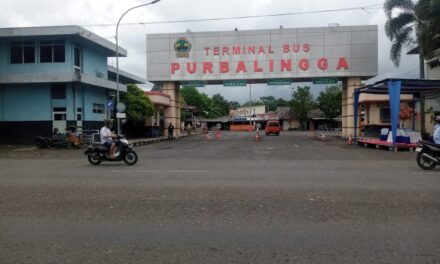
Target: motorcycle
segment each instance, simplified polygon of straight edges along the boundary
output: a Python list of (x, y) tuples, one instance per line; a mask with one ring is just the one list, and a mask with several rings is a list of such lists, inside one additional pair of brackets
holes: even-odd
[(426, 141), (418, 141), (418, 146), (415, 151), (418, 152), (416, 160), (419, 167), (425, 170), (431, 170), (435, 168), (440, 162), (440, 144), (436, 144), (432, 142)]
[(58, 135), (50, 137), (46, 137), (38, 136), (34, 139), (34, 142), (37, 148), (71, 148), (72, 144), (71, 142), (67, 140), (66, 136), (65, 136), (58, 134)]
[(98, 146), (92, 146), (87, 149), (84, 153), (87, 157), (89, 162), (93, 165), (99, 165), (103, 161), (108, 161), (112, 162), (117, 161), (124, 161), (128, 165), (133, 165), (137, 162), (138, 158), (137, 154), (132, 147), (124, 137), (118, 134), (115, 141), (116, 147), (115, 159), (111, 159), (109, 153), (109, 148), (102, 145)]

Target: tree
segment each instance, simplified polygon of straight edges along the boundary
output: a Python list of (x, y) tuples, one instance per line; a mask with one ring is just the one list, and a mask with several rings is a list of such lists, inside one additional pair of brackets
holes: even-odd
[(231, 109), (236, 110), (236, 109), (240, 108), (240, 104), (236, 101), (230, 101), (228, 102), (229, 104), (229, 109)]
[(324, 91), (321, 91), (319, 96), (317, 99), (317, 104), (320, 111), (324, 114), (327, 119), (332, 120), (332, 119), (341, 115), (342, 109), (342, 91), (341, 87), (337, 86), (329, 86), (331, 87), (327, 87)]
[(289, 102), (281, 98), (280, 98), (276, 100), (276, 103), (277, 107), (285, 107), (289, 106)]
[[(433, 40), (440, 32), (438, 25), (440, 21), (440, 1), (436, 0), (420, 0), (416, 2), (409, 0), (386, 0), (384, 4), (384, 10), (387, 17), (387, 21), (385, 25), (385, 31), (389, 39), (393, 42), (390, 52), (390, 57), (395, 66), (399, 66), (401, 57), (402, 47), (406, 45), (418, 44), (419, 48), (419, 58), (420, 78), (424, 78), (424, 56), (435, 49), (435, 45), (432, 44)], [(397, 11), (397, 15), (393, 16), (394, 11)], [(414, 33), (416, 38), (413, 37)]]
[(224, 99), (224, 97), (219, 94), (216, 94), (212, 96), (212, 102), (214, 107), (219, 109), (220, 111), (221, 116), (228, 116), (229, 114), (229, 112), (230, 106), (228, 101)]
[(254, 101), (251, 101), (253, 102), (248, 101), (241, 105), (243, 107), (256, 106), (260, 106), (265, 104), (262, 101), (258, 100)]
[(147, 95), (145, 95), (144, 91), (139, 88), (133, 84), (127, 84), (127, 93), (121, 94), (121, 101), (126, 105), (126, 109), (127, 121), (124, 125), (124, 129), (127, 134), (135, 137), (144, 135), (143, 133), (144, 131), (145, 119), (153, 115), (154, 111), (153, 105)]
[(153, 115), (154, 111), (153, 105), (147, 95), (145, 95), (144, 91), (139, 88), (133, 84), (127, 84), (127, 93), (121, 94), (121, 101), (127, 106), (125, 111), (127, 115), (128, 120), (135, 123), (142, 122), (147, 118)]
[(316, 107), (313, 97), (310, 91), (310, 87), (306, 86), (302, 87), (298, 87), (296, 91), (292, 93), (292, 99), (290, 103), (290, 106), (292, 111), (298, 118), (304, 130), (306, 128), (305, 123), (308, 119), (308, 113), (313, 109)]
[(216, 118), (222, 116), (221, 110), (218, 106), (214, 105), (214, 103), (212, 99), (206, 94), (205, 93), (201, 93), (202, 98), (203, 102), (203, 107), (201, 113), (201, 115), (206, 117), (209, 118)]
[(197, 108), (197, 110), (201, 110), (205, 108), (204, 104), (206, 103), (203, 99), (202, 95), (199, 92), (195, 87), (185, 87), (181, 89), (181, 95), (187, 104), (189, 106), (193, 106)]
[[(222, 116), (222, 110), (218, 105), (214, 105), (213, 101), (207, 94), (201, 93), (194, 87), (185, 87), (181, 89), (181, 94), (188, 106), (193, 106), (196, 108), (194, 114), (205, 117), (210, 118), (214, 118)], [(217, 96), (216, 99), (222, 99)]]

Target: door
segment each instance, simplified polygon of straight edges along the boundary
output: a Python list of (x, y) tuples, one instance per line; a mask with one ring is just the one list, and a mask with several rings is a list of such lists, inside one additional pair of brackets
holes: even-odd
[(53, 129), (57, 128), (60, 133), (64, 133), (66, 128), (67, 123), (66, 118), (66, 108), (64, 107), (54, 107), (53, 110)]

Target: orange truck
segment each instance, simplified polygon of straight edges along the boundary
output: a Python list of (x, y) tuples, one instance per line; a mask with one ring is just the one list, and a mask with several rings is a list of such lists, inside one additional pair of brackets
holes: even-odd
[(267, 135), (271, 134), (275, 134), (279, 136), (281, 129), (279, 121), (273, 120), (269, 121), (267, 121), (265, 128), (265, 134)]

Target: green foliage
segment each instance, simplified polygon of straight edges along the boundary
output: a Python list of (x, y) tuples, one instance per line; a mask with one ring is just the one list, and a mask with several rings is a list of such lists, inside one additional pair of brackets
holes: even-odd
[(324, 91), (321, 91), (319, 97), (317, 98), (317, 102), (319, 110), (324, 113), (325, 117), (330, 120), (340, 115), (342, 111), (342, 91), (341, 87), (337, 86), (329, 86), (331, 87), (327, 87)]
[(231, 109), (236, 110), (236, 109), (240, 108), (240, 104), (236, 101), (230, 101), (228, 102), (229, 104), (229, 109)]
[(270, 96), (262, 96), (264, 97), (260, 97), (260, 101), (266, 106), (266, 111), (269, 112), (274, 112), (276, 111), (278, 107), (282, 107), (289, 106), (289, 102), (281, 98), (277, 99), (274, 98), (276, 97)]
[[(390, 57), (395, 66), (399, 66), (401, 56), (402, 48), (408, 45), (419, 44), (421, 59), (440, 46), (438, 42), (435, 38), (440, 32), (440, 27), (438, 26), (440, 22), (440, 0), (420, 0), (416, 2), (409, 0), (386, 0), (384, 4), (384, 10), (387, 17), (387, 21), (385, 25), (385, 33), (392, 42), (392, 46), (390, 52)], [(417, 38), (412, 37), (414, 32)], [(423, 68), (419, 70), (423, 72)]]
[(201, 93), (194, 87), (185, 87), (181, 89), (182, 99), (184, 99), (188, 106), (193, 106), (197, 109), (193, 112), (196, 115), (205, 117), (210, 118), (214, 118), (229, 114), (229, 109), (229, 105), (225, 99), (221, 96), (219, 94), (215, 95), (215, 100), (211, 99), (207, 94)]
[(132, 83), (127, 86), (127, 93), (121, 94), (121, 100), (126, 106), (126, 113), (128, 119), (134, 122), (142, 122), (147, 118), (153, 115), (154, 111), (153, 105), (149, 98), (143, 93), (145, 92)]
[(292, 111), (298, 118), (303, 128), (305, 128), (304, 123), (304, 122), (308, 120), (308, 114), (311, 110), (316, 108), (316, 105), (312, 95), (310, 91), (310, 87), (306, 86), (302, 87), (298, 87), (296, 91), (292, 93), (292, 99), (290, 103), (290, 106)]
[(183, 87), (180, 92), (182, 97), (185, 101), (188, 106), (193, 106), (197, 108), (198, 109), (202, 109), (205, 107), (204, 104), (205, 103), (202, 96), (199, 92), (195, 87)]
[(228, 101), (224, 99), (224, 97), (219, 94), (216, 94), (212, 96), (212, 100), (213, 106), (219, 110), (221, 116), (225, 116), (229, 115), (230, 106)]
[(250, 102), (248, 101), (241, 105), (243, 107), (256, 106), (260, 106), (265, 104), (261, 101), (259, 100), (254, 101)]

